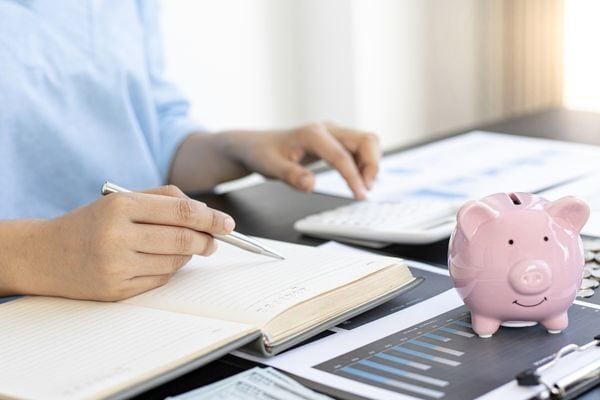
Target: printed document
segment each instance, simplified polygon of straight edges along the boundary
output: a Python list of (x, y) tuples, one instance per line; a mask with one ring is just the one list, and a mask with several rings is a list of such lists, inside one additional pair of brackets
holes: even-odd
[[(478, 131), (475, 131), (383, 157), (380, 167), (380, 172), (374, 185), (368, 196), (370, 201), (397, 201), (409, 198), (433, 198), (458, 203), (500, 192), (537, 192), (600, 169), (600, 147), (559, 141)], [(346, 184), (336, 171), (327, 171), (317, 175), (315, 192), (349, 198), (353, 197)]]

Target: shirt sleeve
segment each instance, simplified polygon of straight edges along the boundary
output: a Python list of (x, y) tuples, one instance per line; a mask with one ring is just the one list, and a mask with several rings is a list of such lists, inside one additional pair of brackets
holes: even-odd
[(172, 160), (178, 147), (184, 139), (193, 132), (202, 130), (201, 125), (188, 118), (189, 103), (176, 86), (165, 78), (162, 42), (160, 23), (160, 9), (158, 1), (146, 0), (139, 0), (138, 5), (140, 12), (140, 16), (144, 32), (144, 43), (148, 67), (149, 79), (158, 118), (159, 132), (159, 144), (156, 152), (157, 162), (163, 181), (167, 181)]

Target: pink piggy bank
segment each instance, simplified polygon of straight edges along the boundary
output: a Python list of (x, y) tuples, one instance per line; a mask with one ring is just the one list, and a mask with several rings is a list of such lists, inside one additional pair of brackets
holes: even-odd
[(454, 285), (471, 313), (472, 329), (481, 337), (491, 337), (499, 328), (501, 324), (516, 326), (539, 322), (551, 333), (559, 333), (569, 325), (567, 311), (575, 298), (582, 279), (584, 260), (583, 247), (579, 233), (589, 217), (589, 208), (583, 201), (573, 197), (565, 197), (553, 202), (528, 193), (499, 193), (464, 204), (457, 214), (457, 225), (450, 239), (449, 254), (449, 272)]

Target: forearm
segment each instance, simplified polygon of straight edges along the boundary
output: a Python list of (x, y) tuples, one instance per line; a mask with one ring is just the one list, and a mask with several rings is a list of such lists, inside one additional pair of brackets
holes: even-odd
[(35, 274), (32, 270), (35, 266), (40, 264), (42, 260), (35, 261), (34, 258), (39, 249), (46, 246), (42, 243), (38, 243), (36, 228), (39, 221), (33, 220), (12, 220), (10, 221), (0, 221), (0, 297), (13, 295), (26, 294), (30, 294), (35, 292)]
[(186, 138), (177, 151), (173, 160), (170, 173), (169, 182), (178, 186), (183, 190), (188, 192), (208, 190), (220, 183), (242, 177), (250, 173), (240, 160), (234, 156), (235, 137), (244, 133), (231, 131), (215, 134), (193, 134)]

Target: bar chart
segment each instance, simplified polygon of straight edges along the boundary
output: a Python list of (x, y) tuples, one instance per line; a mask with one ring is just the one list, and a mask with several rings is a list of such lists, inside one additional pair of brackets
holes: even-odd
[(597, 333), (600, 310), (575, 304), (569, 311), (570, 327), (561, 334), (551, 335), (540, 325), (524, 328), (502, 328), (490, 339), (481, 339), (471, 331), (469, 311), (463, 306), (317, 365), (313, 368), (374, 386), (422, 399), (464, 399), (477, 397), (513, 379), (518, 372), (530, 367), (536, 362), (549, 356), (563, 346), (570, 343), (585, 344)]

